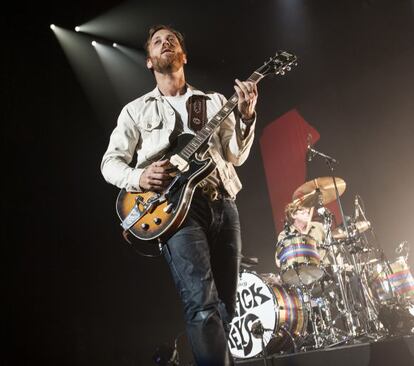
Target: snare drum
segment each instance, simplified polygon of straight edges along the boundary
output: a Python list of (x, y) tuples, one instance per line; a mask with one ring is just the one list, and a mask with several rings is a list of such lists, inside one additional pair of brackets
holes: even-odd
[(308, 235), (300, 234), (294, 234), (287, 236), (279, 242), (276, 251), (276, 261), (280, 263), (281, 275), (283, 282), (289, 285), (308, 285), (318, 280), (323, 276), (324, 272), (321, 265), (321, 258), (318, 249), (318, 244), (315, 239)]
[[(240, 274), (237, 292), (236, 313), (232, 321), (229, 335), (228, 344), (233, 357), (242, 359), (253, 357), (263, 352), (263, 346), (268, 354), (292, 349), (294, 340), (298, 337), (305, 334), (308, 322), (307, 313), (301, 294), (298, 290), (288, 288), (277, 284), (270, 286), (258, 275), (252, 272), (245, 271)], [(263, 328), (263, 345), (262, 340), (254, 331)]]

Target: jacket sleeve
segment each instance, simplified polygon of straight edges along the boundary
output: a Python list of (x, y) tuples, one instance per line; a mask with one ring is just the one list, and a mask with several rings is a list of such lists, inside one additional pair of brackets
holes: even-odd
[(140, 132), (126, 105), (121, 112), (118, 118), (117, 125), (111, 134), (109, 144), (101, 163), (101, 172), (106, 181), (120, 188), (124, 188), (128, 191), (142, 191), (139, 185), (140, 177), (144, 169), (134, 168), (129, 166), (134, 156), (135, 151), (140, 139)]
[[(256, 114), (254, 120), (250, 125), (250, 129), (239, 117), (239, 115), (236, 110), (235, 112), (230, 114), (222, 123), (219, 130), (219, 134), (224, 154), (225, 159), (233, 164), (233, 165), (238, 166), (244, 163), (248, 156), (254, 140), (254, 133), (256, 121)], [(217, 94), (220, 100), (221, 107), (228, 101), (221, 94)], [(247, 135), (246, 133), (247, 129), (249, 129)]]

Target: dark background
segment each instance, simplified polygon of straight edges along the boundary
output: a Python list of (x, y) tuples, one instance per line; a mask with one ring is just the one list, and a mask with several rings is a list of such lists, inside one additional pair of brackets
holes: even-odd
[[(201, 89), (219, 91), (230, 97), (234, 78), (245, 78), (277, 49), (293, 50), (300, 59), (298, 67), (283, 79), (266, 79), (259, 86), (257, 137), (249, 159), (238, 171), (244, 186), (238, 198), (245, 255), (259, 257), (258, 272), (272, 272), (275, 232), (258, 141), (265, 126), (294, 107), (322, 136), (316, 147), (341, 161), (336, 174), (348, 183), (343, 198), (345, 211), (352, 215), (354, 194), (361, 195), (380, 244), (391, 259), (395, 257), (394, 249), (403, 239), (414, 244), (414, 163), (414, 2), (405, 0), (320, 0), (308, 1), (290, 0), (183, 2), (144, 1), (125, 3), (107, 0), (103, 1), (15, 4), (11, 13), (1, 15), (7, 30), (2, 52), (3, 140), (4, 223), (2, 232), (6, 307), (6, 365), (152, 365), (151, 356), (156, 346), (164, 342), (171, 343), (183, 327), (180, 304), (163, 258), (149, 259), (138, 256), (123, 241), (114, 208), (117, 189), (105, 183), (100, 174), (99, 164), (120, 109), (126, 102), (153, 88), (152, 75), (142, 67), (122, 69), (117, 80), (125, 80), (122, 93), (118, 95), (91, 48), (83, 59), (73, 46), (71, 55), (87, 72), (82, 73), (71, 64), (62, 44), (48, 26), (52, 23), (69, 30), (93, 20), (91, 29), (102, 37), (139, 49), (143, 44), (148, 26), (155, 23), (170, 23), (186, 35), (189, 54), (188, 81)], [(328, 175), (324, 163), (317, 160), (308, 166), (308, 178)], [(129, 79), (122, 72), (134, 70)], [(79, 42), (88, 38), (78, 35)]]

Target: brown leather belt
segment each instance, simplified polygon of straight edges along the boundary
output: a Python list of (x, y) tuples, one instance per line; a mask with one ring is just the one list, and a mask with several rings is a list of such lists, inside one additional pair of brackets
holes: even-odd
[(202, 187), (200, 187), (200, 189), (201, 193), (211, 201), (216, 201), (226, 199), (231, 199), (231, 198), (227, 192), (223, 188), (210, 185), (206, 185)]

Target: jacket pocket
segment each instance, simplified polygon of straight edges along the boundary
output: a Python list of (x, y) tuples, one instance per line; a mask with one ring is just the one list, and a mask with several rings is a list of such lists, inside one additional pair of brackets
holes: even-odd
[(162, 127), (162, 119), (159, 117), (158, 117), (151, 120), (144, 121), (142, 124), (142, 128), (144, 132), (149, 133), (156, 129), (161, 129)]

